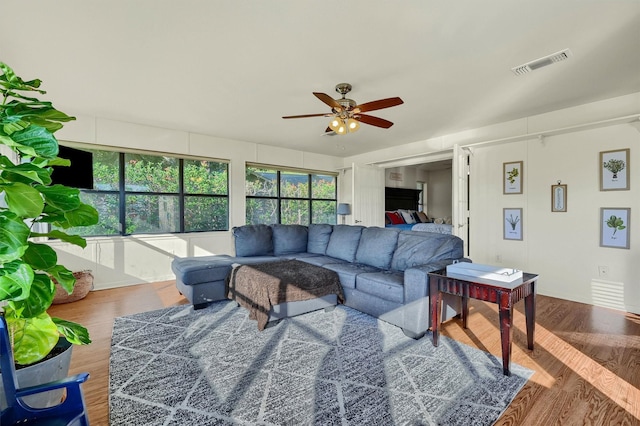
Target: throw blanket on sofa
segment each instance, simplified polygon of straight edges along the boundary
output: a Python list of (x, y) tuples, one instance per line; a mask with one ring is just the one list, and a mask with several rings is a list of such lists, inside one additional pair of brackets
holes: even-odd
[(227, 298), (234, 300), (250, 312), (249, 318), (257, 320), (259, 330), (263, 330), (267, 324), (271, 307), (281, 303), (307, 300), (331, 294), (337, 294), (339, 302), (344, 302), (342, 287), (336, 272), (297, 260), (287, 260), (247, 265), (241, 265), (233, 269), (227, 280)]

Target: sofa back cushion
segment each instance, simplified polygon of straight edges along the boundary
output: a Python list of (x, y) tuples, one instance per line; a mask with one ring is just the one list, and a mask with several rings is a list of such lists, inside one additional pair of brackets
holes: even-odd
[(307, 252), (315, 254), (325, 255), (328, 243), (333, 230), (333, 226), (328, 224), (310, 224), (308, 227), (308, 237)]
[(398, 238), (398, 243), (391, 262), (391, 269), (395, 270), (402, 271), (415, 266), (423, 265), (438, 261), (459, 259), (463, 257), (463, 241), (458, 237), (453, 235), (432, 233), (428, 232), (406, 231), (401, 231)]
[(365, 227), (357, 225), (334, 225), (325, 254), (328, 256), (344, 260), (350, 262), (354, 261), (362, 231)]
[(270, 256), (274, 254), (272, 232), (272, 228), (267, 225), (261, 224), (257, 225), (246, 225), (238, 227), (234, 227), (232, 231), (233, 232), (236, 256), (238, 257), (253, 256)]
[(390, 269), (391, 262), (393, 254), (396, 248), (399, 234), (398, 230), (394, 229), (388, 229), (376, 227), (367, 227), (362, 232), (355, 258), (356, 262), (387, 270)]
[(308, 243), (308, 231), (306, 226), (292, 224), (290, 225), (278, 224), (271, 225), (273, 236), (273, 247), (274, 255), (279, 256), (306, 252)]

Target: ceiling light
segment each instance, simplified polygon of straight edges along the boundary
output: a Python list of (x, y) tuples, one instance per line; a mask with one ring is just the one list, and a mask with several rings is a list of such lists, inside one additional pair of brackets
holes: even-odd
[(349, 132), (354, 132), (358, 130), (359, 130), (360, 126), (359, 122), (356, 120), (352, 118), (351, 118), (347, 121), (347, 125)]
[(360, 124), (356, 119), (350, 118), (345, 121), (342, 117), (333, 117), (329, 124), (329, 128), (337, 134), (342, 135), (349, 133), (356, 132), (360, 128)]

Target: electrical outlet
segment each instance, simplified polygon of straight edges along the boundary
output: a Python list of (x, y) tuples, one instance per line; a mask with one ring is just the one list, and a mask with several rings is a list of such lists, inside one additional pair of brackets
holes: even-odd
[(497, 254), (496, 257), (496, 262), (498, 263), (502, 263), (502, 256), (499, 254)]
[(608, 266), (606, 266), (600, 265), (602, 266), (598, 266), (598, 269), (599, 277), (608, 277), (609, 273), (609, 269)]

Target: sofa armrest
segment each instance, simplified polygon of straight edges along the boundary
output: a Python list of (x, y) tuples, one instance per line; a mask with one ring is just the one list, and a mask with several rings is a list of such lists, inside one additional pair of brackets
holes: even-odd
[(446, 260), (429, 263), (425, 265), (415, 266), (404, 271), (404, 303), (406, 304), (419, 299), (420, 298), (429, 296), (429, 290), (428, 285), (429, 281), (428, 273), (437, 271), (446, 268), (446, 266), (453, 263), (453, 260)]

